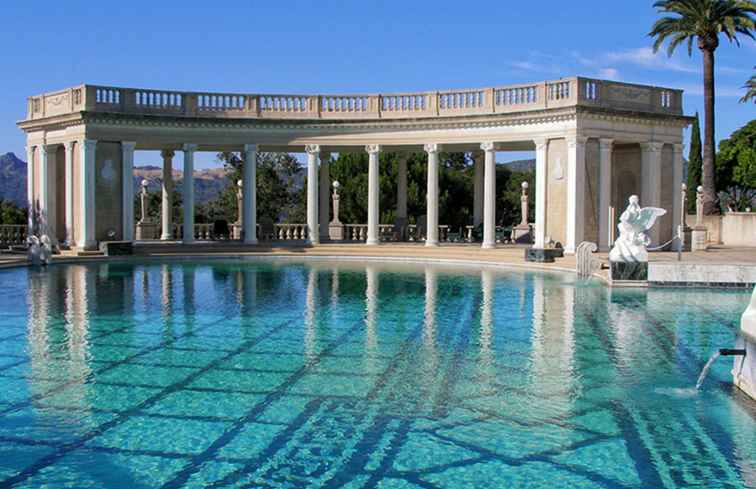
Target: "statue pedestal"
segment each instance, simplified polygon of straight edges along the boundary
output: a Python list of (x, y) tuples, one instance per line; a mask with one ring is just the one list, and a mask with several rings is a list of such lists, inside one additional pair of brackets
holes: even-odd
[(611, 279), (614, 280), (639, 281), (646, 281), (648, 278), (648, 262), (620, 262), (610, 261)]
[(242, 227), (241, 223), (238, 221), (232, 224), (232, 239), (238, 240), (242, 239)]
[(533, 237), (530, 225), (518, 225), (513, 229), (512, 234), (513, 241), (518, 244), (533, 244)]
[(537, 248), (531, 247), (525, 249), (525, 261), (539, 263), (553, 263), (556, 258), (562, 258), (564, 255), (564, 250), (561, 248)]
[(149, 221), (139, 221), (136, 226), (136, 231), (135, 240), (145, 240), (156, 239), (155, 233), (156, 229), (156, 224)]
[(707, 247), (707, 228), (703, 226), (696, 226), (692, 229), (691, 236), (691, 245), (690, 249), (694, 252), (699, 251), (706, 251)]
[(329, 224), (328, 235), (329, 239), (333, 241), (342, 241), (344, 238), (344, 226), (339, 222), (332, 222)]
[[(691, 251), (692, 237), (692, 229), (686, 226), (682, 231), (682, 236), (683, 242), (682, 251), (688, 252)], [(676, 251), (676, 247), (675, 249), (674, 251)]]

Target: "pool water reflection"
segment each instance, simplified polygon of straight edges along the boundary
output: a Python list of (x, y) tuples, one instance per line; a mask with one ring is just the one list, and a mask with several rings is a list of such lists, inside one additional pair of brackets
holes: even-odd
[(756, 487), (756, 406), (729, 385), (730, 360), (717, 362), (701, 392), (691, 391), (701, 368), (714, 349), (733, 345), (739, 317), (749, 301), (748, 291), (676, 289), (612, 290), (568, 275), (419, 265), (279, 260), (211, 260), (54, 266), (45, 271), (10, 269), (0, 274), (0, 486), (33, 487), (572, 487)]

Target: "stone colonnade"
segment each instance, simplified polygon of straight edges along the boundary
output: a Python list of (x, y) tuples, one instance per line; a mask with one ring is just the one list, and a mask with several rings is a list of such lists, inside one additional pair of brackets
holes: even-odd
[[(535, 221), (534, 244), (536, 248), (548, 247), (552, 232), (549, 223), (564, 217), (564, 249), (570, 254), (586, 236), (587, 214), (594, 211), (597, 230), (588, 239), (595, 237), (602, 249), (608, 249), (610, 230), (614, 225), (609, 211), (618, 198), (612, 194), (619, 177), (613, 170), (615, 139), (594, 137), (598, 148), (596, 192), (597, 209), (586, 210), (591, 179), (587, 175), (586, 146), (591, 138), (568, 136), (560, 139), (537, 138), (531, 141), (535, 151)], [(57, 145), (41, 145), (29, 147), (29, 195), (39, 197), (30, 199), (30, 226), (40, 232), (59, 238), (70, 246), (89, 250), (96, 246), (95, 223), (99, 196), (94, 175), (103, 175), (108, 170), (95, 168), (98, 145), (96, 140), (85, 139)], [(496, 142), (480, 142), (480, 149), (472, 153), (474, 165), (473, 225), (483, 224), (483, 249), (496, 247)], [(330, 153), (314, 143), (305, 147), (307, 158), (307, 240), (316, 245), (328, 235), (328, 223), (330, 192)], [(663, 142), (640, 143), (640, 186), (633, 191), (641, 195), (642, 205), (664, 207), (663, 188), (662, 162)], [(240, 149), (244, 159), (243, 178), (242, 240), (246, 244), (257, 244), (256, 144), (246, 144)], [(120, 141), (120, 229), (115, 230), (120, 240), (134, 240), (133, 187), (134, 141)], [(426, 246), (438, 246), (439, 164), (438, 154), (443, 145), (428, 143), (422, 146), (427, 155), (427, 227)], [(379, 156), (386, 146), (368, 145), (363, 148), (368, 153), (368, 194), (367, 245), (377, 245), (380, 239), (379, 224)], [(194, 157), (199, 145), (188, 143), (180, 147), (183, 158), (183, 243), (191, 243), (194, 239)], [(172, 206), (174, 149), (164, 149), (161, 153), (163, 161), (161, 240), (173, 240)], [(399, 159), (397, 217), (407, 219), (407, 152)], [(56, 173), (56, 157), (64, 157), (63, 172), (65, 212), (62, 217), (56, 216), (56, 182), (62, 177)], [(671, 184), (682, 181), (682, 144), (673, 144)], [(566, 171), (560, 167), (559, 156), (550, 155), (550, 144), (564, 140), (566, 148)], [(565, 182), (565, 200), (560, 202), (550, 195), (557, 179)], [(679, 223), (681, 210), (680, 200), (673, 197), (670, 203), (673, 225)], [(659, 244), (663, 238), (661, 226), (652, 229), (652, 241)], [(64, 222), (65, 234), (56, 229), (56, 222)], [(562, 214), (554, 213), (561, 207), (565, 208)]]

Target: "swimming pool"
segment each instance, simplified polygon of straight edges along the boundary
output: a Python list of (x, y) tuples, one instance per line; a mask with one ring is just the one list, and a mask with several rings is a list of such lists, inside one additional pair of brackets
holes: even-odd
[(703, 365), (716, 348), (733, 345), (739, 319), (750, 293), (730, 290), (611, 289), (564, 274), (389, 263), (238, 259), (60, 265), (41, 271), (20, 268), (0, 271), (0, 486), (33, 487), (606, 487), (747, 487), (756, 485), (756, 405), (729, 385), (731, 360), (719, 360), (699, 393), (692, 388)]

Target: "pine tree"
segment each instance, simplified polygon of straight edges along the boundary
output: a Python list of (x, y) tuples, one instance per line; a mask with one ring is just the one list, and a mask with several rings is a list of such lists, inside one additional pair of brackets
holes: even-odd
[(702, 153), (699, 116), (696, 111), (695, 119), (692, 126), (691, 135), (691, 140), (687, 166), (687, 202), (689, 214), (695, 214), (696, 210), (696, 189), (701, 184), (702, 166), (703, 162)]

